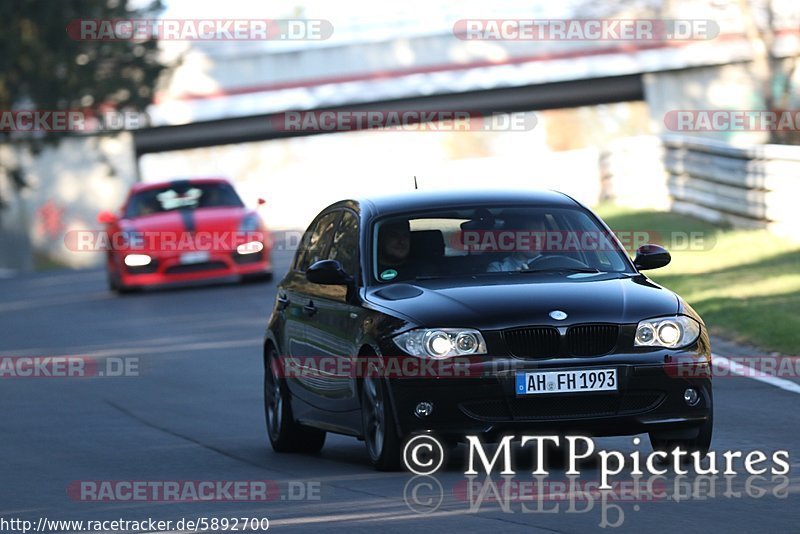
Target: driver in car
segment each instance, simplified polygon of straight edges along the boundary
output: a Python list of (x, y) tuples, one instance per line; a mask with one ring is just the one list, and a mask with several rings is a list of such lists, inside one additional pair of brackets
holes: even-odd
[[(408, 267), (408, 259), (410, 251), (410, 225), (408, 220), (401, 220), (403, 221), (389, 222), (382, 225), (379, 232), (378, 241), (378, 250), (379, 276), (381, 280), (388, 281), (396, 278), (404, 267)], [(401, 273), (406, 275), (409, 273)]]
[(546, 224), (543, 217), (535, 217), (535, 218), (516, 221), (509, 220), (506, 225), (513, 231), (524, 231), (532, 236), (530, 240), (531, 245), (529, 249), (525, 250), (516, 250), (502, 260), (489, 263), (487, 267), (487, 272), (499, 272), (520, 271), (528, 269), (531, 262), (532, 262), (543, 256), (536, 244), (545, 239)]

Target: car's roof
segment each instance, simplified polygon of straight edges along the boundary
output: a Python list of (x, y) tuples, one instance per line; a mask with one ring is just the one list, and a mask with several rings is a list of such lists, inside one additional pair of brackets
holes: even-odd
[(451, 190), (435, 191), (415, 191), (387, 196), (370, 197), (341, 202), (336, 204), (349, 203), (356, 203), (360, 206), (363, 216), (371, 218), (392, 214), (396, 214), (440, 208), (452, 208), (468, 206), (472, 207), (506, 205), (540, 205), (573, 207), (579, 204), (570, 197), (558, 191), (529, 189), (531, 190), (509, 190), (505, 191), (491, 190), (468, 190), (455, 192)]
[(178, 184), (215, 183), (226, 183), (230, 184), (230, 180), (220, 177), (185, 178), (154, 182), (148, 182), (144, 183), (140, 182), (136, 183), (131, 186), (131, 192), (133, 193), (153, 189), (168, 187), (174, 184)]

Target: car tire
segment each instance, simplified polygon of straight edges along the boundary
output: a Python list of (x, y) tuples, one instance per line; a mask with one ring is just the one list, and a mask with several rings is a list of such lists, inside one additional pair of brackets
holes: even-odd
[(388, 393), (384, 382), (376, 369), (371, 368), (363, 380), (361, 391), (361, 405), (363, 436), (371, 464), (379, 471), (395, 471), (400, 469), (401, 464), (400, 459), (401, 451), (394, 413)]
[(273, 450), (280, 453), (317, 453), (323, 448), (327, 432), (301, 425), (294, 420), (291, 405), (291, 399), (285, 379), (281, 378), (277, 366), (275, 349), (270, 349), (267, 355), (265, 370), (264, 388), (265, 416), (268, 436)]
[(693, 438), (673, 438), (661, 436), (657, 433), (653, 432), (649, 433), (650, 442), (654, 451), (670, 452), (677, 447), (688, 452), (700, 452), (701, 456), (705, 456), (709, 451), (711, 443), (713, 428), (713, 410), (707, 419), (700, 428), (697, 436)]

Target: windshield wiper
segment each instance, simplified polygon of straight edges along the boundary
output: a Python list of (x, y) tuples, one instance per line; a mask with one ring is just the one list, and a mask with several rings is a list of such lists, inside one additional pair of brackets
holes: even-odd
[(523, 273), (531, 273), (554, 272), (584, 273), (592, 273), (597, 274), (606, 272), (600, 270), (596, 268), (574, 268), (567, 267), (563, 268), (557, 268), (535, 269), (525, 269), (516, 272)]

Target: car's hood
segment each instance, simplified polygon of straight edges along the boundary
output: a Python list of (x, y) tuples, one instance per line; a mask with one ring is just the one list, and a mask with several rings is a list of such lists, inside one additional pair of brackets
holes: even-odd
[(182, 210), (177, 210), (140, 217), (133, 219), (126, 219), (122, 225), (124, 230), (146, 232), (232, 232), (237, 230), (242, 219), (248, 212), (247, 208), (239, 207), (217, 207), (213, 208), (202, 208)]
[[(414, 284), (395, 284), (370, 289), (365, 296), (367, 300), (389, 312), (393, 311), (422, 326), (453, 326), (495, 329), (528, 325), (549, 325), (564, 326), (572, 324), (591, 322), (634, 323), (644, 318), (678, 313), (679, 301), (675, 294), (653, 283), (643, 276), (604, 274), (593, 276), (580, 275), (571, 277), (552, 275), (519, 275), (502, 279), (480, 278), (456, 285), (455, 280), (418, 282)], [(567, 313), (567, 319), (558, 321), (548, 316), (554, 309)]]

